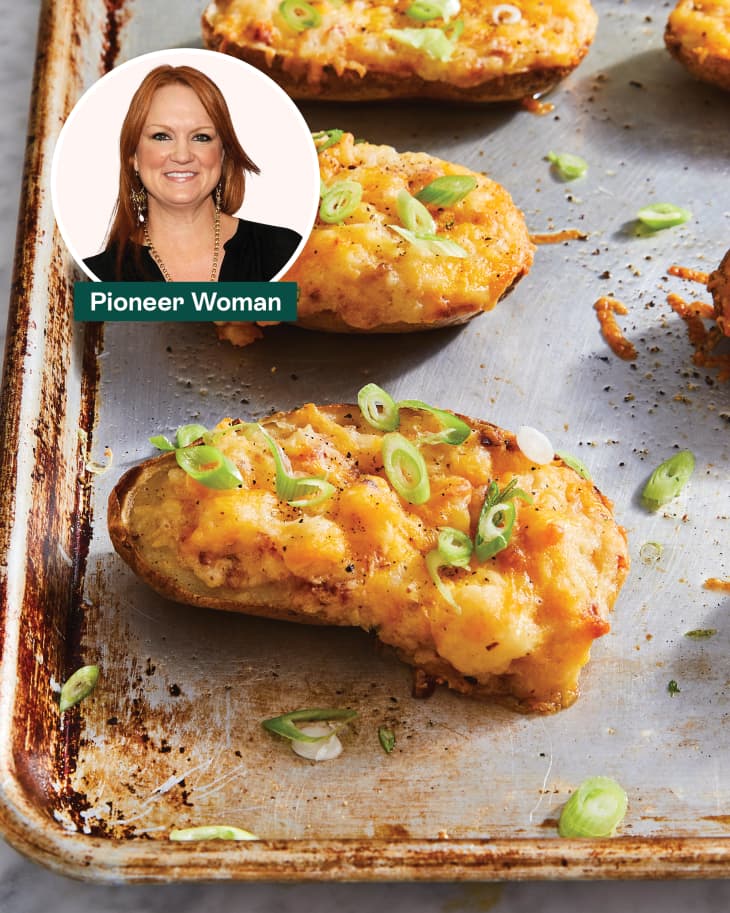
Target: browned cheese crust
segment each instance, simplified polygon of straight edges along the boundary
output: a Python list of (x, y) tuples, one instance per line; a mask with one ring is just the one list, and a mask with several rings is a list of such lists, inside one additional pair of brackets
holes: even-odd
[[(464, 323), (476, 315), (489, 310), (531, 269), (534, 250), (523, 216), (503, 187), (481, 174), (423, 153), (399, 153), (389, 146), (354, 141), (353, 135), (345, 132), (340, 141), (319, 153), (321, 180), (328, 188), (343, 180), (358, 182), (362, 188), (362, 203), (340, 223), (330, 225), (318, 217), (304, 250), (282, 280), (298, 283), (297, 324), (306, 328), (334, 332), (408, 332)], [(435, 221), (438, 236), (456, 242), (467, 256), (456, 257), (434, 252), (403, 238), (392, 226), (403, 226), (397, 211), (397, 195), (404, 189), (414, 196), (435, 179), (447, 175), (471, 175), (478, 184), (463, 200), (446, 207), (427, 206)], [(219, 336), (241, 346), (251, 341), (247, 325), (224, 322), (216, 327)]]
[(549, 90), (575, 68), (587, 53), (596, 31), (597, 17), (588, 0), (524, 0), (518, 5), (522, 16), (516, 23), (500, 12), (501, 3), (463, 0), (456, 18), (465, 25), (448, 60), (438, 60), (422, 50), (397, 42), (387, 31), (439, 25), (439, 21), (421, 22), (406, 15), (409, 2), (383, 3), (367, 0), (337, 4), (328, 0), (314, 0), (313, 5), (321, 15), (321, 25), (298, 32), (290, 27), (278, 12), (279, 0), (220, 0), (209, 5), (201, 18), (205, 46), (239, 57), (270, 74), (293, 98), (353, 101), (401, 98), (421, 98), (487, 102), (522, 99)]
[[(216, 445), (240, 468), (242, 487), (223, 491), (206, 488), (179, 469), (173, 454), (160, 455), (125, 473), (110, 496), (108, 523), (113, 546), (133, 570), (163, 596), (190, 604), (310, 624), (358, 626), (373, 632), (415, 668), (463, 693), (495, 698), (524, 710), (547, 712), (569, 705), (576, 699), (580, 669), (588, 662), (592, 641), (609, 630), (608, 616), (627, 573), (629, 560), (624, 531), (615, 524), (610, 503), (593, 485), (556, 457), (549, 465), (536, 466), (521, 453), (512, 434), (486, 422), (465, 419), (473, 431), (461, 445), (420, 444), (430, 478), (430, 498), (421, 505), (410, 504), (397, 494), (383, 469), (382, 434), (366, 423), (355, 405), (305, 406), (291, 413), (275, 415), (261, 422), (290, 462), (293, 474), (324, 476), (335, 486), (335, 494), (316, 505), (296, 507), (276, 497), (272, 451), (257, 426), (224, 421), (217, 427)], [(502, 490), (512, 479), (533, 498), (517, 502), (515, 526), (507, 547), (486, 560), (440, 570), (440, 579), (457, 606), (442, 597), (427, 569), (425, 557), (437, 544), (439, 528), (452, 527), (473, 537), (489, 482), (494, 480)], [(435, 417), (419, 409), (401, 408), (400, 432), (412, 441), (440, 429)]]
[(714, 84), (730, 92), (730, 0), (681, 0), (670, 15), (665, 32), (665, 42), (670, 53), (688, 69), (691, 74), (700, 80)]
[(709, 277), (707, 288), (712, 293), (716, 323), (724, 335), (730, 336), (730, 250), (728, 250), (719, 266)]

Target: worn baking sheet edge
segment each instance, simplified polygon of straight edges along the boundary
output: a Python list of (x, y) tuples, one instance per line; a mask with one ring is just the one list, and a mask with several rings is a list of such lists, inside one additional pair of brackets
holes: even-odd
[(47, 192), (43, 192), (53, 146), (74, 87), (68, 52), (74, 29), (82, 19), (77, 3), (46, 0), (42, 7), (14, 273), (0, 405), (5, 443), (0, 460), (0, 496), (4, 510), (0, 532), (0, 649), (0, 833), (22, 853), (60, 873), (77, 878), (107, 882), (196, 881), (226, 879), (308, 881), (346, 880), (350, 881), (633, 878), (697, 878), (730, 876), (730, 840), (713, 838), (620, 838), (600, 842), (546, 840), (308, 840), (196, 845), (195, 850), (159, 842), (117, 842), (68, 833), (41, 812), (18, 780), (12, 753), (20, 629), (24, 600), (25, 571), (34, 464), (32, 435), (46, 364), (46, 320), (50, 312), (47, 280), (62, 258)]

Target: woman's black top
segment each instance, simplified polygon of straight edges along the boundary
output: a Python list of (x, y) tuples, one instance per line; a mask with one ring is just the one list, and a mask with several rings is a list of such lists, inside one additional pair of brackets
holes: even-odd
[[(217, 280), (223, 282), (268, 281), (282, 269), (294, 253), (302, 237), (292, 229), (239, 219), (236, 232), (223, 246), (224, 252)], [(117, 274), (116, 263), (116, 245), (111, 245), (99, 254), (84, 260), (84, 264), (102, 281), (164, 281), (164, 277), (151, 256), (147, 247), (131, 243), (121, 262), (121, 274)]]

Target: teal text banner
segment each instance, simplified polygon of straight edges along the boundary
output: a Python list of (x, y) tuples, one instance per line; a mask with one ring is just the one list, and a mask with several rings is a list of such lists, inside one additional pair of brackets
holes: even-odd
[(76, 282), (74, 286), (74, 319), (78, 321), (135, 321), (158, 322), (229, 321), (295, 321), (297, 316), (297, 285), (293, 282), (194, 283), (178, 282), (159, 283), (155, 282)]

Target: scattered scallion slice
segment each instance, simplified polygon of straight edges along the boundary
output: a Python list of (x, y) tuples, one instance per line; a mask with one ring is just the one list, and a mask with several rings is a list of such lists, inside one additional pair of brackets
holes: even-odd
[(388, 227), (395, 231), (410, 243), (419, 248), (422, 252), (457, 258), (468, 258), (468, 252), (456, 242), (442, 237), (436, 234), (417, 234), (401, 226), (389, 225)]
[(677, 496), (691, 476), (695, 466), (695, 457), (691, 451), (685, 450), (677, 453), (659, 465), (652, 473), (642, 492), (642, 503), (650, 510), (656, 510)]
[(204, 445), (175, 449), (175, 457), (179, 467), (185, 471), (190, 477), (209, 488), (217, 490), (226, 490), (239, 487), (243, 482), (242, 476), (234, 463), (216, 447)]
[(663, 553), (663, 547), (661, 543), (650, 541), (642, 544), (639, 551), (639, 555), (642, 562), (646, 565), (650, 565), (658, 563)]
[(570, 838), (592, 838), (611, 837), (625, 816), (628, 804), (627, 795), (621, 786), (611, 778), (600, 776), (586, 779), (570, 797), (563, 808), (560, 817), (558, 827), (560, 836)]
[(380, 744), (384, 751), (389, 754), (393, 751), (396, 743), (396, 738), (394, 732), (388, 727), (384, 726), (380, 726), (378, 730), (378, 736)]
[(584, 175), (588, 169), (588, 164), (582, 157), (569, 153), (556, 153), (552, 151), (547, 153), (547, 159), (551, 162), (562, 179), (566, 181), (574, 180)]
[(713, 637), (717, 634), (717, 629), (710, 628), (708, 629), (695, 629), (685, 632), (684, 636), (693, 639), (701, 639)]
[(401, 44), (423, 52), (433, 59), (443, 62), (448, 62), (453, 54), (458, 37), (457, 30), (451, 29), (449, 34), (442, 28), (425, 27), (423, 28), (385, 29), (384, 34)]
[(189, 446), (209, 432), (202, 424), (188, 424), (179, 427), (176, 433), (177, 447), (180, 448)]
[[(302, 732), (307, 736), (307, 740), (291, 740), (291, 747), (295, 754), (308, 760), (319, 762), (332, 760), (340, 756), (343, 750), (342, 743), (335, 733), (330, 723), (320, 722), (304, 723), (301, 728)], [(317, 738), (315, 742), (310, 741), (311, 737)]]
[(551, 443), (545, 434), (534, 427), (528, 426), (521, 426), (516, 433), (516, 440), (519, 448), (522, 452), (529, 460), (538, 465), (546, 465), (552, 462), (554, 455), (554, 449)]
[(328, 732), (320, 735), (309, 735), (295, 724), (301, 722), (335, 722), (340, 727), (357, 717), (357, 712), (353, 710), (337, 708), (308, 708), (287, 713), (276, 717), (263, 720), (262, 725), (266, 730), (293, 741), (316, 743), (328, 738), (334, 730), (330, 728)]
[(75, 671), (63, 685), (60, 692), (59, 710), (62, 713), (75, 705), (92, 693), (98, 681), (99, 669), (98, 665), (86, 665)]
[(575, 456), (564, 451), (556, 451), (555, 455), (559, 457), (564, 463), (579, 474), (583, 478), (589, 481), (592, 479), (589, 471), (583, 462)]
[(329, 224), (336, 224), (341, 222), (355, 211), (362, 199), (362, 186), (358, 181), (347, 180), (337, 182), (327, 189), (322, 198), (319, 210), (319, 218)]
[(288, 460), (279, 446), (260, 424), (256, 427), (266, 440), (272, 454), (275, 466), (275, 481), (277, 497), (295, 507), (312, 507), (318, 505), (333, 495), (336, 491), (336, 487), (322, 478), (312, 477), (296, 477), (291, 475), (288, 466)]
[(314, 132), (312, 136), (317, 152), (320, 153), (325, 150), (338, 143), (344, 134), (344, 131), (340, 129), (330, 129)]
[(378, 430), (387, 432), (396, 430), (399, 425), (399, 410), (395, 402), (387, 392), (373, 382), (361, 388), (357, 397), (358, 404), (364, 418), (370, 425)]
[(218, 840), (245, 841), (258, 840), (259, 838), (249, 831), (240, 828), (227, 825), (205, 825), (171, 830), (169, 836), (170, 841), (188, 842), (195, 841)]
[(430, 484), (426, 464), (417, 447), (400, 433), (394, 431), (384, 435), (382, 442), (382, 455), (386, 476), (398, 494), (409, 503), (422, 504), (430, 499)]
[(406, 9), (406, 15), (419, 21), (427, 21), (438, 18), (442, 18), (447, 21), (459, 13), (461, 7), (460, 0), (416, 0)]
[(419, 191), (415, 196), (418, 201), (431, 204), (437, 207), (443, 207), (452, 206), (464, 199), (477, 185), (477, 179), (470, 175), (445, 175), (435, 179)]
[(403, 400), (398, 402), (398, 407), (405, 407), (428, 412), (436, 418), (442, 426), (440, 432), (423, 434), (420, 439), (424, 443), (434, 444), (443, 443), (454, 445), (462, 444), (471, 432), (471, 428), (462, 420), (450, 412), (433, 407), (419, 400)]
[(397, 195), (397, 210), (404, 227), (417, 235), (426, 234), (434, 234), (436, 230), (436, 224), (432, 216), (426, 207), (406, 190), (402, 188)]
[(501, 492), (495, 481), (490, 482), (477, 524), (474, 546), (475, 555), (479, 561), (484, 561), (494, 556), (507, 547), (511, 538), (516, 515), (516, 510), (512, 499), (519, 498), (531, 504), (533, 499), (530, 495), (517, 487), (517, 479), (513, 478)]
[(522, 20), (522, 14), (519, 8), (511, 4), (499, 4), (492, 9), (492, 20), (495, 25), (506, 24), (514, 24)]
[(676, 694), (681, 693), (681, 691), (676, 680), (671, 679), (668, 683), (667, 688), (668, 693), (672, 696)]
[(162, 451), (172, 451), (176, 449), (174, 445), (169, 440), (165, 435), (160, 434), (153, 436), (148, 439), (151, 444), (156, 448)]
[(691, 218), (691, 212), (684, 208), (668, 203), (658, 203), (640, 209), (637, 214), (637, 220), (652, 231), (657, 231), (685, 223)]
[(454, 608), (460, 612), (459, 607), (438, 573), (441, 567), (456, 567), (467, 568), (475, 546), (469, 536), (461, 531), (451, 527), (444, 527), (440, 529), (437, 547), (429, 552), (426, 556), (426, 567), (433, 582), (442, 598)]
[(296, 31), (301, 32), (320, 25), (322, 20), (321, 14), (310, 4), (302, 0), (283, 0), (279, 6), (279, 12), (288, 26)]

